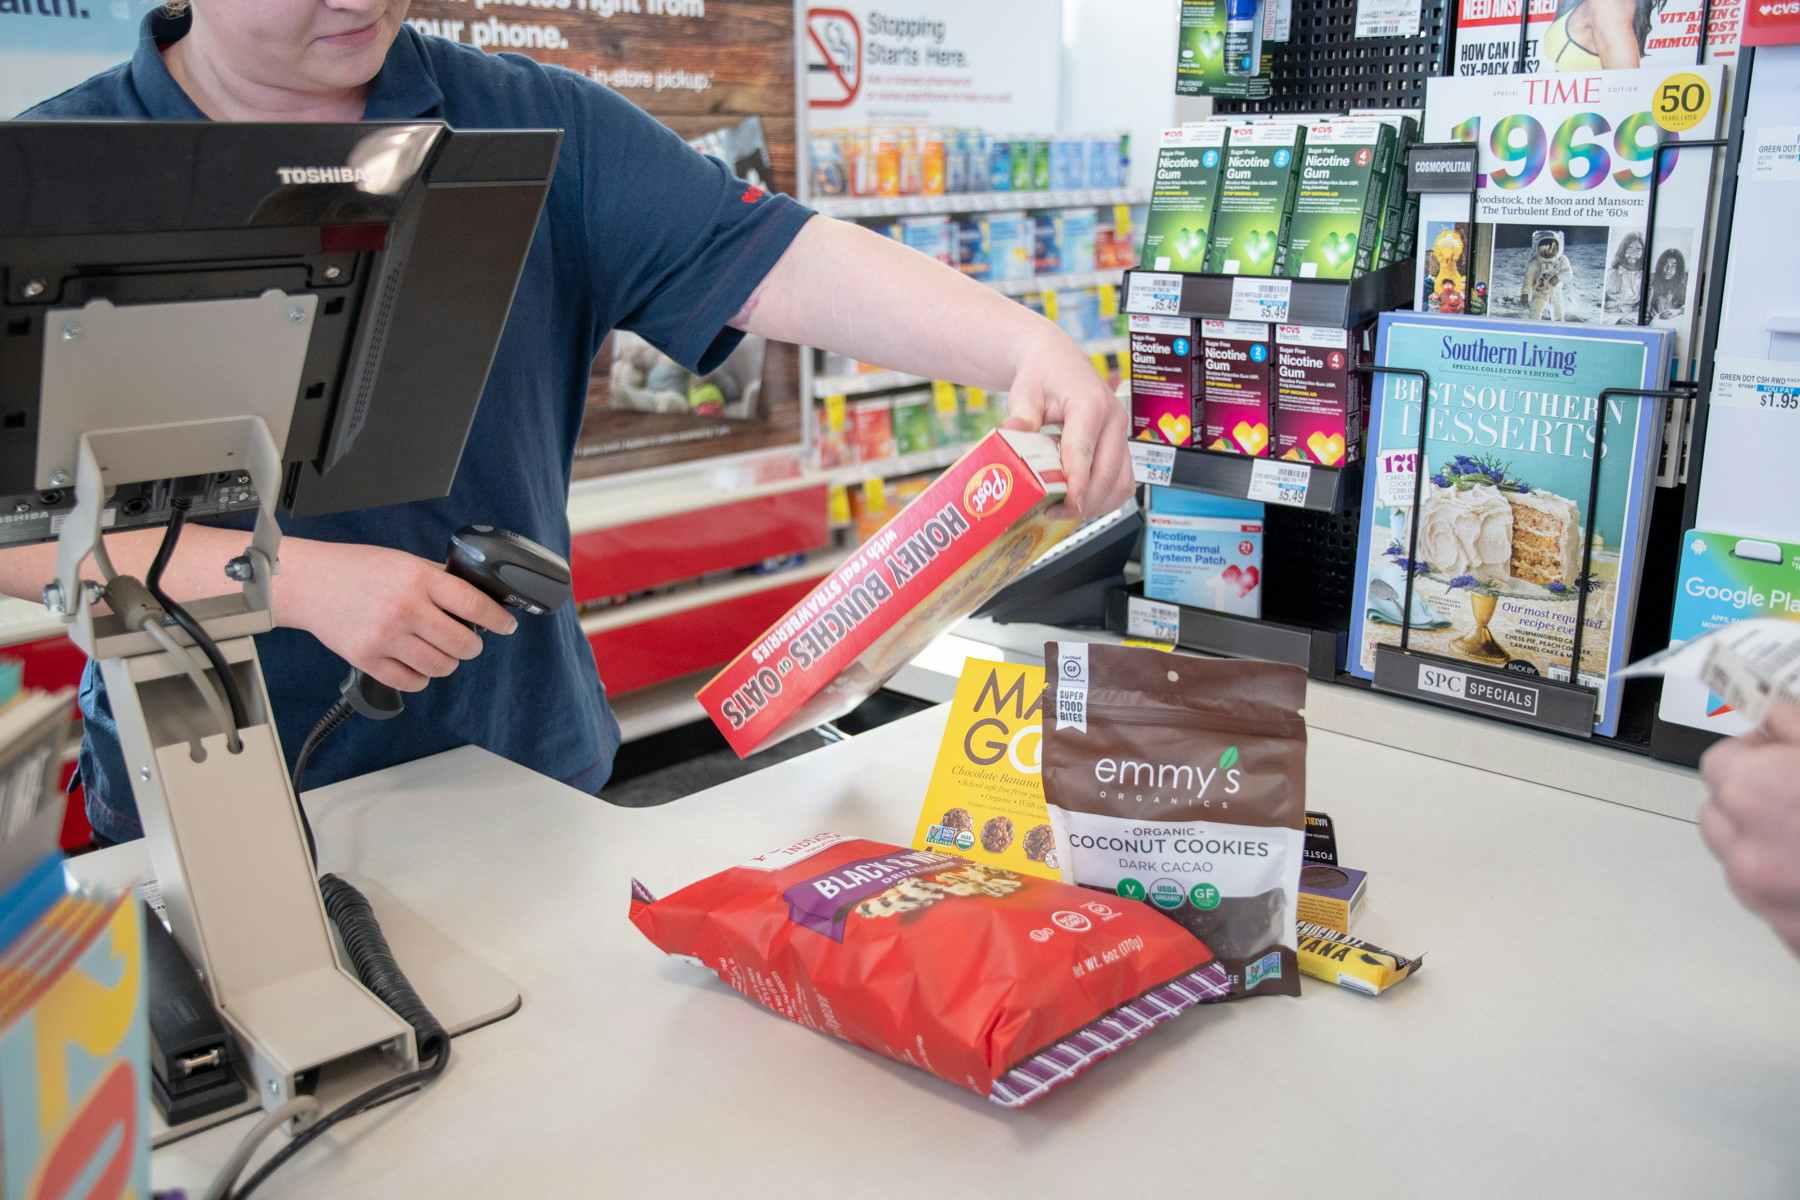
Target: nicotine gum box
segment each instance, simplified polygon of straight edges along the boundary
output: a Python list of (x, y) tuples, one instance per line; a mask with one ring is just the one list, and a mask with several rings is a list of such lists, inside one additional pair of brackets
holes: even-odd
[(1043, 434), (1000, 429), (976, 444), (702, 688), (697, 698), (737, 754), (743, 756), (850, 712), (936, 637), (984, 603), (1079, 523), (1050, 513), (1068, 494), (1057, 441)]

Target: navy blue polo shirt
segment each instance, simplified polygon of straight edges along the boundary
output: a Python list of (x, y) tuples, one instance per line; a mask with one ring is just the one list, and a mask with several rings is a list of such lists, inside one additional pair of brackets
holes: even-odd
[[(705, 373), (720, 364), (742, 337), (727, 327), (812, 214), (784, 196), (764, 196), (609, 89), (570, 72), (514, 55), (490, 55), (403, 27), (368, 92), (367, 119), (441, 119), (456, 128), (560, 128), (566, 131), (556, 172), (452, 492), (446, 499), (318, 518), (282, 520), (286, 536), (388, 546), (441, 562), (453, 530), (478, 520), (510, 528), (563, 552), (570, 544), (567, 504), (576, 439), (584, 416), (590, 367), (604, 336), (613, 328), (633, 330), (687, 368)], [(405, 714), (387, 723), (352, 721), (314, 755), (306, 782), (310, 787), (474, 743), (591, 794), (608, 779), (620, 734), (573, 610), (541, 618), (522, 617), (513, 636), (487, 635), (484, 654), (408, 700)], [(189, 21), (158, 10), (147, 16), (134, 58), (22, 114), (35, 119), (206, 119), (167, 71), (158, 50), (185, 35)], [(279, 732), (291, 764), (312, 724), (334, 701), (348, 667), (308, 633), (280, 628), (257, 639)], [(102, 836), (123, 841), (141, 833), (114, 722), (97, 672), (90, 663), (80, 695), (86, 725), (80, 766), (90, 819)]]

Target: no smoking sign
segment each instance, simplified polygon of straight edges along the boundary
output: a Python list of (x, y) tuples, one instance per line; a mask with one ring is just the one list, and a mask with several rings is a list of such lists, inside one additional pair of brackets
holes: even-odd
[(846, 108), (853, 104), (860, 94), (864, 56), (862, 29), (854, 14), (840, 9), (816, 8), (808, 10), (806, 20), (807, 69), (809, 76), (809, 107), (828, 109)]

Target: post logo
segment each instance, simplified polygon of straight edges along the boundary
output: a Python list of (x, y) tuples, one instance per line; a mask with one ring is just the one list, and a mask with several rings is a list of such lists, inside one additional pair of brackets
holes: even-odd
[(1013, 479), (1011, 471), (1005, 465), (996, 463), (981, 470), (970, 479), (966, 487), (963, 500), (965, 509), (976, 519), (980, 519), (1002, 508), (1013, 492)]

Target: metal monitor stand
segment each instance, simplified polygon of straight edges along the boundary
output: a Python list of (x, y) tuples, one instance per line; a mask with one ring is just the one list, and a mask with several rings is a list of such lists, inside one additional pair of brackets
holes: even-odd
[[(252, 635), (272, 629), (271, 586), (281, 537), (273, 509), (281, 490), (283, 453), (313, 319), (316, 297), (270, 291), (257, 298), (118, 307), (104, 301), (52, 312), (47, 323), (38, 464), (39, 487), (74, 485), (76, 504), (60, 532), (57, 577), (45, 590), (46, 603), (71, 626), (70, 637), (100, 665), (171, 929), (202, 976), (217, 1009), (243, 1049), (261, 1105), (272, 1110), (317, 1082), (310, 1072), (353, 1056), (395, 1074), (419, 1065), (413, 1030), (357, 980), (341, 958), (321, 900)], [(81, 566), (100, 544), (107, 497), (120, 485), (227, 471), (249, 474), (261, 504), (250, 546), (227, 570), (241, 590), (188, 605), (229, 663), (248, 713), (235, 754), (180, 662), (116, 615), (94, 612), (104, 592), (80, 579)], [(496, 1013), (491, 985), (481, 1003), (487, 1021), (517, 1008), (518, 992)], [(483, 1024), (470, 1013), (438, 1012), (447, 1029)], [(405, 945), (389, 930), (398, 960), (408, 967)], [(167, 631), (192, 654), (187, 636), (173, 626)], [(442, 978), (443, 961), (419, 964)], [(426, 939), (441, 960), (446, 942)]]

